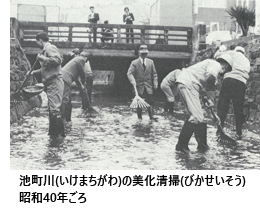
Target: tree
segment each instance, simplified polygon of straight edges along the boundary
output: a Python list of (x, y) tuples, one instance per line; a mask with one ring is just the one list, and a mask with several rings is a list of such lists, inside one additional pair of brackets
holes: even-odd
[(247, 36), (248, 30), (249, 30), (249, 26), (255, 26), (255, 9), (249, 9), (246, 7), (236, 6), (232, 6), (234, 7), (231, 7), (226, 10), (227, 12), (231, 17), (231, 19), (236, 19), (236, 21), (241, 28), (243, 35), (241, 36)]

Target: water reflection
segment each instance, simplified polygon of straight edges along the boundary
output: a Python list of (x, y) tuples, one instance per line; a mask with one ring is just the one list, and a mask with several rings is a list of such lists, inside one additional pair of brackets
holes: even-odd
[(162, 111), (162, 104), (157, 104), (156, 111), (159, 122), (150, 122), (148, 115), (144, 113), (142, 122), (138, 122), (135, 112), (129, 108), (130, 101), (125, 101), (121, 99), (106, 99), (98, 97), (93, 99), (97, 109), (100, 110), (100, 115), (83, 116), (80, 107), (80, 101), (75, 100), (72, 115), (72, 126), (66, 129), (68, 134), (65, 138), (54, 141), (50, 141), (47, 135), (48, 125), (47, 110), (42, 108), (31, 111), (22, 121), (11, 126), (10, 164), (11, 169), (90, 169), (158, 169), (169, 169), (173, 170), (192, 169), (260, 169), (260, 144), (259, 135), (248, 132), (245, 133), (246, 137), (243, 141), (239, 141), (239, 146), (235, 149), (227, 147), (218, 143), (215, 136), (216, 128), (210, 124), (208, 127), (208, 143), (210, 150), (204, 154), (198, 153), (196, 149), (197, 143), (194, 137), (191, 138), (189, 146), (191, 151), (189, 155), (175, 151), (175, 146), (178, 140), (178, 136), (184, 120), (186, 116), (181, 109), (173, 116), (165, 115), (159, 115)]

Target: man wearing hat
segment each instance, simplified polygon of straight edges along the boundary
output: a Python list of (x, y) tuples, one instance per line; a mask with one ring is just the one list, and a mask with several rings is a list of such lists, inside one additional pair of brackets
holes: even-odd
[[(198, 143), (197, 149), (201, 152), (205, 152), (209, 148), (207, 144), (207, 123), (204, 117), (204, 112), (201, 105), (200, 99), (200, 95), (205, 96), (207, 91), (211, 91), (215, 90), (215, 86), (217, 83), (219, 76), (223, 76), (227, 72), (231, 71), (233, 63), (231, 55), (226, 54), (220, 56), (216, 61), (211, 59), (207, 59), (189, 67), (185, 69), (183, 69), (177, 77), (176, 81), (179, 94), (187, 111), (189, 115), (188, 119), (185, 121), (178, 138), (178, 142), (176, 146), (176, 150), (181, 152), (188, 153), (189, 149), (188, 145), (191, 137), (195, 133), (195, 138)], [(213, 106), (212, 102), (209, 106)]]
[[(90, 10), (91, 12), (88, 17), (88, 22), (94, 24), (96, 24), (98, 22), (99, 18), (99, 14), (94, 12), (94, 7), (92, 6), (91, 5)], [(96, 42), (96, 39), (97, 29), (98, 28), (94, 27), (90, 29), (90, 32), (93, 32), (93, 41)], [(89, 40), (91, 42), (92, 42), (90, 37)], [(91, 35), (91, 34), (92, 33), (88, 34)]]
[(42, 53), (37, 55), (37, 59), (40, 61), (41, 69), (32, 71), (31, 75), (37, 74), (41, 75), (42, 81), (45, 87), (45, 91), (47, 95), (48, 99), (49, 119), (49, 134), (51, 138), (55, 138), (61, 135), (61, 136), (65, 137), (64, 128), (63, 122), (61, 117), (60, 108), (62, 99), (64, 84), (62, 79), (61, 70), (61, 66), (62, 58), (57, 48), (49, 42), (49, 38), (46, 32), (41, 32), (36, 35), (36, 43), (43, 49)]
[[(88, 60), (86, 52), (81, 52), (80, 56), (76, 56), (65, 65), (62, 69), (62, 78), (64, 82), (64, 88), (62, 101), (61, 108), (61, 115), (63, 120), (65, 124), (70, 124), (71, 118), (72, 117), (67, 115), (71, 115), (71, 111), (72, 107), (71, 102), (71, 86), (74, 81), (75, 81), (79, 88), (82, 96), (83, 93), (85, 97), (89, 98), (85, 89), (85, 75), (84, 68), (85, 64)], [(84, 102), (82, 109), (85, 110), (90, 107), (89, 100), (85, 101), (89, 103), (88, 104), (84, 104)]]
[(232, 100), (236, 124), (236, 136), (238, 140), (242, 140), (242, 127), (244, 120), (243, 107), (244, 109), (244, 101), (246, 88), (246, 84), (249, 77), (250, 68), (250, 64), (249, 60), (245, 56), (245, 50), (242, 46), (238, 46), (233, 50), (222, 52), (217, 51), (214, 57), (224, 54), (229, 54), (233, 60), (233, 64), (232, 71), (226, 74), (225, 74), (220, 92), (218, 105), (217, 110), (218, 115), (220, 118), (222, 127), (224, 126), (224, 122), (228, 112), (229, 108), (230, 101)]
[[(127, 75), (129, 80), (132, 85), (137, 87), (138, 94), (151, 106), (149, 107), (148, 108), (148, 113), (151, 120), (155, 120), (157, 119), (153, 117), (153, 108), (154, 102), (153, 93), (153, 89), (157, 89), (158, 85), (158, 79), (156, 70), (154, 64), (153, 60), (147, 58), (148, 52), (147, 46), (145, 45), (141, 45), (139, 49), (139, 58), (135, 59), (131, 64), (128, 70)], [(142, 119), (142, 110), (141, 108), (137, 108), (137, 113), (138, 119)]]

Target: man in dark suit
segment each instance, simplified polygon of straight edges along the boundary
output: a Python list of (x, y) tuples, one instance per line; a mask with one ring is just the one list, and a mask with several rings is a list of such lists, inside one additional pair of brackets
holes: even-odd
[[(153, 93), (153, 89), (157, 89), (158, 85), (158, 79), (156, 70), (154, 64), (153, 60), (147, 58), (148, 52), (147, 46), (145, 45), (141, 45), (139, 49), (139, 58), (135, 59), (131, 64), (128, 70), (127, 75), (129, 80), (132, 85), (137, 87), (138, 94), (139, 94), (141, 98), (144, 98), (146, 102), (151, 106), (149, 107), (148, 108), (148, 113), (151, 120), (155, 120), (157, 119), (153, 117), (153, 108), (154, 102)], [(138, 119), (142, 120), (142, 110), (141, 108), (137, 108), (137, 113)]]
[[(88, 22), (94, 24), (96, 24), (98, 22), (99, 18), (99, 14), (94, 12), (94, 7), (92, 6), (91, 5), (90, 10), (91, 12), (89, 16), (88, 17)], [(93, 32), (93, 41), (96, 42), (96, 40), (97, 28), (94, 27), (89, 30), (91, 30), (90, 32)], [(91, 33), (89, 35), (89, 41), (92, 42), (91, 40), (91, 36), (90, 38)]]
[[(127, 24), (133, 24), (134, 18), (133, 13), (129, 13), (129, 9), (127, 6), (125, 9), (124, 7), (125, 14), (123, 16), (123, 22), (125, 22)], [(131, 33), (131, 37), (133, 38), (134, 37), (133, 30), (134, 29), (126, 29), (126, 33)], [(128, 44), (129, 42), (129, 34), (126, 34), (127, 39), (126, 40)], [(132, 39), (132, 43), (134, 43), (134, 39)]]

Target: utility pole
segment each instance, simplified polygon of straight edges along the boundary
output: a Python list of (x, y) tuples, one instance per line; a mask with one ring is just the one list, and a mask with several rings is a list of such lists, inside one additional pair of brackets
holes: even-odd
[(259, 0), (255, 0), (255, 34), (260, 35), (260, 2)]

